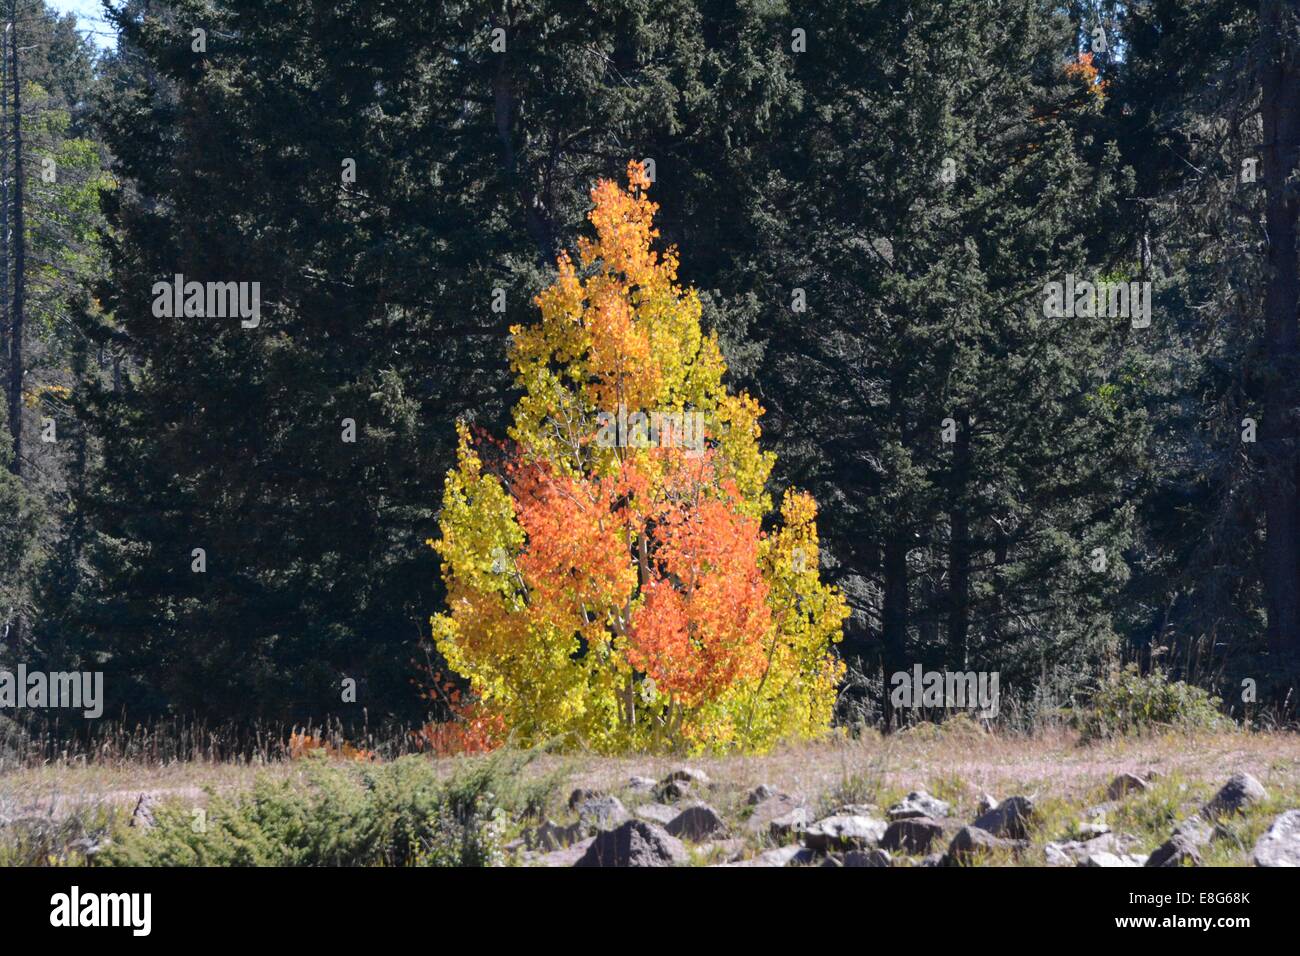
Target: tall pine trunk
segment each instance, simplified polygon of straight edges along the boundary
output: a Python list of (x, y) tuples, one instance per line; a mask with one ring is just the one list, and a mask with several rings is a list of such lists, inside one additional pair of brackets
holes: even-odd
[(22, 389), (24, 373), (24, 279), (25, 261), (24, 194), (21, 117), (21, 93), (19, 59), (17, 6), (16, 0), (11, 7), (11, 20), (9, 32), (10, 62), (13, 91), (11, 115), (13, 143), (13, 260), (14, 276), (10, 334), (10, 362), (9, 405), (10, 427), (13, 438), (13, 458), (10, 468), (15, 475), (22, 475)]
[[(902, 726), (901, 716), (893, 712), (891, 674), (908, 670), (906, 658), (908, 615), (908, 576), (906, 535), (901, 531), (895, 531), (886, 542), (883, 551), (884, 586), (882, 616), (884, 698), (886, 730)], [(914, 695), (920, 689), (913, 688)]]
[(953, 461), (952, 480), (949, 509), (950, 539), (948, 576), (949, 581), (948, 655), (950, 664), (960, 670), (965, 670), (968, 658), (968, 642), (970, 603), (970, 578), (971, 552), (967, 494), (971, 467), (970, 414), (962, 413), (957, 418), (957, 429)]
[(1260, 7), (1261, 37), (1265, 53), (1261, 69), (1263, 136), (1262, 165), (1268, 245), (1265, 299), (1265, 351), (1272, 365), (1266, 384), (1264, 419), (1267, 470), (1264, 498), (1266, 537), (1264, 580), (1268, 614), (1268, 637), (1273, 650), (1295, 652), (1300, 646), (1300, 516), (1296, 493), (1297, 468), (1295, 406), (1297, 361), (1297, 308), (1300, 301), (1300, 277), (1297, 260), (1297, 216), (1300, 199), (1287, 181), (1297, 166), (1300, 119), (1300, 71), (1283, 17), (1297, 17), (1296, 0), (1262, 0)]

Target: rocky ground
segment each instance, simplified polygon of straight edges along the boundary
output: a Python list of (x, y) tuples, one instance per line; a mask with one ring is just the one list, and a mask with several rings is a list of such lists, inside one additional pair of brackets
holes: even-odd
[[(503, 863), (525, 866), (917, 866), (990, 865), (1090, 867), (1300, 865), (1300, 734), (1239, 732), (1197, 736), (1167, 735), (1083, 745), (1069, 732), (1004, 737), (956, 725), (952, 730), (834, 738), (757, 757), (714, 757), (686, 763), (663, 757), (606, 757), (540, 754), (524, 770), (544, 795), (537, 812), (505, 824)], [(0, 769), (0, 822), (39, 814), (54, 819), (87, 813), (133, 816), (146, 827), (151, 805), (172, 800), (199, 807), (211, 794), (245, 792), (256, 776), (295, 778), (304, 772), (296, 762), (258, 765), (53, 765)], [(434, 761), (436, 772), (455, 773), (459, 759)]]
[(581, 788), (573, 790), (567, 806), (576, 819), (562, 825), (550, 820), (527, 830), (508, 847), (522, 864), (546, 866), (664, 866), (698, 863), (720, 866), (954, 866), (1003, 863), (1093, 867), (1198, 866), (1227, 855), (1261, 866), (1300, 866), (1300, 808), (1278, 814), (1247, 851), (1242, 842), (1242, 825), (1271, 800), (1259, 780), (1244, 771), (1233, 774), (1207, 803), (1174, 825), (1167, 840), (1145, 854), (1143, 837), (1113, 829), (1107, 818), (1153, 791), (1157, 774), (1119, 773), (1108, 786), (1105, 801), (1086, 808), (1062, 827), (1028, 795), (980, 796), (975, 818), (965, 823), (950, 803), (922, 790), (911, 791), (883, 811), (874, 804), (845, 804), (820, 813), (798, 798), (761, 784), (748, 791), (743, 803), (724, 816), (709, 800), (718, 790), (704, 771), (682, 766), (658, 781), (637, 775), (626, 782), (621, 796)]

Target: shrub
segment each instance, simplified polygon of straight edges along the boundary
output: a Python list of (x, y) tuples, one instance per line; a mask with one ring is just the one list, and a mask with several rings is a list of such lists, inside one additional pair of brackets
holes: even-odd
[(251, 792), (232, 799), (212, 794), (204, 817), (197, 817), (191, 808), (176, 803), (164, 804), (155, 813), (156, 826), (145, 831), (119, 827), (112, 843), (96, 860), (107, 865), (186, 866), (476, 866), (502, 863), (504, 830), (514, 804), (535, 800), (514, 779), (528, 758), (514, 753), (499, 753), (487, 758), (463, 761), (450, 779), (441, 779), (433, 762), (414, 755), (385, 765), (360, 767), (329, 763), (324, 757), (308, 757), (305, 783), (259, 779)]
[(1171, 682), (1164, 671), (1157, 670), (1142, 676), (1135, 664), (1130, 664), (1104, 682), (1077, 720), (1084, 742), (1118, 736), (1139, 735), (1168, 730), (1191, 731), (1218, 729), (1224, 720), (1219, 711), (1221, 701), (1205, 690), (1181, 681)]
[(9, 819), (0, 814), (0, 867), (27, 866), (82, 866), (102, 844), (110, 829), (110, 811), (100, 807), (78, 809), (66, 816), (32, 815)]

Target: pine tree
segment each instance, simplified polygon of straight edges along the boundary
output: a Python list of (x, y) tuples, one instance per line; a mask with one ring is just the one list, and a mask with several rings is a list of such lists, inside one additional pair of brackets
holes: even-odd
[(1086, 141), (1087, 127), (1102, 98), (1096, 79), (1078, 75), (1072, 29), (1042, 4), (1026, 1), (990, 16), (980, 4), (820, 4), (790, 21), (809, 25), (808, 50), (798, 60), (807, 113), (785, 132), (784, 192), (772, 200), (788, 215), (771, 273), (765, 376), (784, 476), (809, 488), (822, 503), (834, 581), (843, 585), (855, 610), (844, 653), (887, 678), (915, 663), (1003, 671), (1004, 689), (1028, 695), (1043, 673), (1077, 685), (1115, 637), (1108, 604), (1123, 580), (1131, 516), (1126, 485), (1141, 446), (1141, 395), (1126, 347), (1129, 319), (1045, 318), (1045, 286), (1070, 274), (1096, 279), (1102, 271), (1085, 239), (1113, 208), (1114, 158)]
[[(432, 553), (418, 546), (432, 531), (441, 477), (455, 453), (453, 421), (464, 415), (488, 426), (505, 422), (511, 382), (498, 339), (525, 318), (558, 249), (582, 221), (588, 184), (635, 156), (658, 158), (657, 175), (674, 201), (673, 237), (716, 234), (714, 186), (757, 147), (755, 129), (786, 94), (758, 12), (729, 10), (706, 28), (701, 4), (619, 2), (574, 19), (565, 4), (401, 3), (379, 18), (362, 2), (265, 4), (238, 0), (215, 9), (202, 3), (127, 5), (119, 16), (123, 52), (109, 70), (102, 126), (124, 188), (108, 198), (111, 276), (97, 288), (104, 316), (93, 334), (130, 354), (133, 372), (119, 390), (92, 382), (79, 400), (105, 460), (80, 505), (95, 531), (97, 589), (79, 602), (89, 616), (79, 622), (117, 671), (109, 686), (142, 713), (177, 706), (225, 716), (360, 714), (339, 703), (339, 680), (356, 675), (379, 711), (415, 712), (407, 662), (439, 597)], [(196, 281), (260, 282), (262, 313), (258, 328), (242, 329), (238, 320), (154, 317), (153, 286), (178, 274)], [(723, 295), (707, 300), (711, 317), (740, 330), (747, 315)], [(203, 548), (206, 571), (190, 570)]]

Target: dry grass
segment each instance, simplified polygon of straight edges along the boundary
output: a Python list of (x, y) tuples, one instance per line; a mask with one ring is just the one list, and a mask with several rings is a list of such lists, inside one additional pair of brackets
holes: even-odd
[[(1154, 770), (1191, 781), (1220, 783), (1238, 769), (1250, 772), (1267, 785), (1300, 785), (1300, 734), (1245, 732), (1190, 736), (1172, 734), (1079, 746), (1075, 734), (1061, 730), (1033, 737), (1005, 736), (965, 730), (931, 734), (867, 735), (857, 739), (839, 738), (784, 748), (767, 755), (714, 757), (542, 755), (529, 766), (528, 774), (561, 774), (574, 786), (618, 790), (632, 774), (658, 778), (684, 763), (704, 770), (725, 789), (744, 790), (761, 783), (810, 801), (839, 790), (857, 788), (863, 801), (873, 789), (877, 800), (921, 786), (945, 798), (977, 800), (981, 791), (1000, 797), (1013, 793), (1041, 793), (1072, 802), (1093, 798), (1117, 773)], [(294, 762), (270, 761), (263, 763), (186, 762), (161, 765), (57, 763), (8, 771), (0, 777), (0, 805), (39, 807), (95, 802), (126, 803), (144, 791), (199, 794), (204, 786), (231, 792), (248, 787), (256, 775), (292, 776), (299, 772)], [(448, 772), (458, 758), (444, 758)]]
[[(1300, 734), (1246, 732), (1130, 738), (1083, 746), (1070, 731), (1054, 731), (1030, 737), (993, 735), (959, 723), (952, 729), (935, 728), (890, 736), (835, 737), (758, 756), (679, 758), (660, 756), (603, 757), (583, 754), (539, 754), (522, 774), (551, 788), (546, 811), (563, 818), (569, 790), (578, 786), (619, 793), (629, 805), (650, 798), (625, 791), (632, 774), (658, 779), (684, 764), (704, 770), (715, 782), (708, 798), (725, 818), (744, 819), (744, 795), (760, 782), (800, 799), (816, 810), (828, 810), (842, 803), (873, 803), (882, 808), (912, 789), (923, 788), (952, 803), (955, 820), (971, 820), (982, 792), (999, 799), (1014, 794), (1034, 795), (1042, 817), (1032, 850), (1021, 863), (1042, 863), (1041, 844), (1067, 838), (1087, 808), (1105, 801), (1105, 789), (1118, 772), (1157, 773), (1153, 788), (1111, 807), (1110, 824), (1133, 839), (1135, 852), (1148, 852), (1166, 838), (1173, 823), (1195, 810), (1235, 771), (1249, 771), (1269, 789), (1270, 801), (1240, 824), (1238, 840), (1217, 844), (1207, 862), (1228, 865), (1244, 863), (1252, 841), (1277, 811), (1300, 806)], [(303, 774), (302, 764), (286, 761), (235, 763), (193, 761), (154, 765), (59, 763), (7, 771), (0, 778), (0, 815), (127, 814), (142, 791), (197, 807), (207, 802), (205, 788), (229, 794), (249, 788), (258, 774), (290, 779)], [(440, 773), (452, 774), (463, 757), (432, 761)]]

